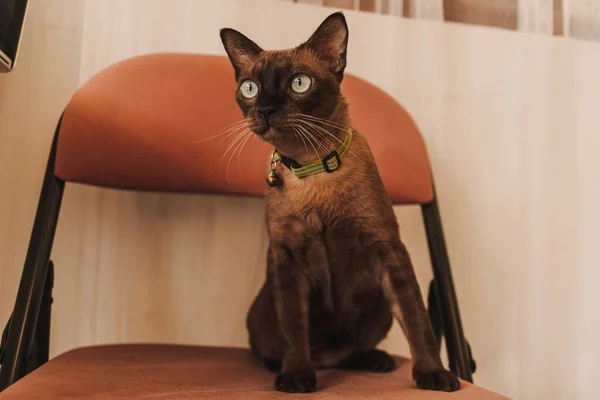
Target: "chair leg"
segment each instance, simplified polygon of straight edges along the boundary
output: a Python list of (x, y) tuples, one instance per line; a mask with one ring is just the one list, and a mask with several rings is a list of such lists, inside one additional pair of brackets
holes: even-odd
[[(49, 258), (51, 251), (64, 189), (64, 183), (54, 175), (54, 168), (59, 127), (59, 122), (52, 145), (43, 183), (28, 249), (15, 304), (10, 323), (0, 371), (0, 392), (27, 374), (28, 357), (33, 353), (33, 345), (36, 334), (36, 327), (40, 326), (42, 333), (38, 336), (38, 340), (47, 340), (44, 336), (48, 325), (44, 319), (49, 316), (47, 310), (41, 312), (42, 320), (39, 324), (40, 311), (44, 294), (49, 292), (45, 290), (52, 275)], [(47, 357), (46, 352), (42, 351), (37, 354), (39, 361)]]
[(435, 303), (439, 304), (450, 366), (450, 369), (463, 379), (472, 382), (472, 375), (470, 353), (464, 335), (454, 286), (440, 216), (437, 200), (435, 196), (432, 202), (422, 205), (422, 211), (434, 276), (434, 295), (438, 297)]
[(435, 339), (438, 345), (438, 348), (441, 347), (442, 336), (443, 326), (442, 316), (440, 311), (439, 298), (436, 291), (436, 283), (433, 279), (430, 284), (427, 301), (428, 307), (428, 312), (430, 321), (433, 331)]
[[(47, 362), (49, 358), (50, 332), (50, 326), (51, 308), (53, 300), (52, 296), (52, 292), (54, 280), (54, 265), (50, 260), (48, 272), (37, 323), (32, 348), (27, 360), (26, 374), (28, 374)], [(12, 321), (12, 312), (2, 334), (2, 338), (0, 344), (0, 364), (2, 364), (4, 357), (4, 351), (8, 346), (8, 338)]]
[[(441, 312), (441, 308), (436, 290), (436, 283), (433, 279), (430, 284), (429, 290), (428, 301), (427, 299), (429, 317), (432, 327), (435, 339), (439, 347), (441, 348), (441, 344), (444, 327)], [(470, 369), (472, 374), (476, 373), (477, 366), (472, 354), (471, 348), (469, 342), (465, 338), (468, 351), (468, 358), (470, 361)]]
[(36, 327), (31, 356), (27, 363), (26, 373), (28, 374), (47, 362), (49, 358), (51, 315), (51, 309), (53, 301), (52, 295), (52, 291), (54, 283), (54, 264), (50, 260), (48, 268), (47, 277)]

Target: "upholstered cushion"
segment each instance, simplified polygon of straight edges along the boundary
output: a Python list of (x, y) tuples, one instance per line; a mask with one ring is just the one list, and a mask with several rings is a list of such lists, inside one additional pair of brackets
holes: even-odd
[[(235, 101), (235, 86), (233, 70), (227, 57), (186, 54), (153, 54), (131, 58), (108, 67), (94, 76), (77, 91), (66, 108), (59, 136), (56, 174), (65, 180), (116, 188), (261, 196), (264, 189), (268, 155), (273, 149), (252, 137), (243, 143), (239, 140), (226, 152), (236, 135), (224, 129), (243, 117)], [(431, 175), (425, 145), (414, 123), (404, 109), (391, 97), (370, 83), (348, 74), (343, 81), (343, 91), (350, 104), (350, 112), (353, 123), (369, 140), (385, 184), (395, 203), (425, 203), (432, 199)]]
[(505, 398), (465, 382), (459, 392), (447, 393), (417, 390), (410, 379), (411, 364), (407, 359), (398, 358), (399, 369), (389, 374), (360, 373), (335, 370), (318, 371), (318, 392), (306, 395), (285, 395), (273, 390), (274, 375), (255, 363), (248, 350), (166, 345), (119, 345), (84, 348), (66, 353), (50, 361), (0, 394), (0, 400), (39, 400), (72, 399), (99, 400), (124, 399), (130, 400), (143, 399), (221, 399), (236, 400), (300, 398), (305, 399), (395, 399), (425, 399), (429, 400), (446, 399), (500, 400)]

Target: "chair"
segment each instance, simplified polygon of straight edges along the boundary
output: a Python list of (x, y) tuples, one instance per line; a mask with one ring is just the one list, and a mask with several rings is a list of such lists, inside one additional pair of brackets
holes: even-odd
[[(250, 140), (239, 160), (227, 167), (218, 163), (229, 142), (210, 138), (216, 132), (242, 118), (234, 99), (235, 84), (232, 69), (226, 57), (185, 54), (152, 54), (132, 58), (113, 65), (96, 74), (75, 93), (60, 119), (53, 140), (23, 271), (13, 312), (2, 337), (0, 380), (0, 399), (100, 398), (105, 399), (178, 398), (280, 398), (281, 394), (272, 389), (273, 376), (252, 362), (248, 350), (192, 346), (138, 345), (96, 346), (69, 351), (49, 361), (50, 318), (54, 269), (50, 256), (64, 188), (66, 182), (129, 190), (197, 193), (260, 197), (263, 192), (269, 147)], [(368, 137), (385, 184), (395, 204), (421, 204), (434, 274), (429, 296), (429, 313), (439, 343), (443, 331), (451, 369), (466, 381), (472, 381), (474, 366), (463, 332), (426, 149), (420, 134), (405, 110), (388, 95), (365, 81), (348, 74), (343, 83), (343, 90), (349, 102), (354, 125)], [(319, 389), (313, 398), (335, 398), (364, 393), (364, 398), (396, 398), (405, 388), (409, 398), (446, 398), (444, 393), (418, 391), (412, 386), (410, 361), (398, 358), (399, 370), (387, 375), (349, 373), (333, 370), (320, 372)], [(502, 398), (465, 382), (455, 398)]]

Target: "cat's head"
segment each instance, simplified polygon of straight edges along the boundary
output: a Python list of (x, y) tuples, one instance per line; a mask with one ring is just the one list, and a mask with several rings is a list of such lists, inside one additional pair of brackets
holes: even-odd
[(237, 85), (236, 98), (251, 130), (261, 138), (277, 147), (288, 147), (293, 143), (298, 143), (298, 136), (319, 118), (329, 121), (343, 100), (339, 90), (346, 65), (346, 52), (348, 40), (348, 29), (344, 15), (339, 12), (331, 15), (324, 21), (307, 41), (295, 48), (275, 51), (265, 51), (254, 42), (236, 30), (226, 28), (221, 30), (220, 35), (226, 51), (234, 68)]

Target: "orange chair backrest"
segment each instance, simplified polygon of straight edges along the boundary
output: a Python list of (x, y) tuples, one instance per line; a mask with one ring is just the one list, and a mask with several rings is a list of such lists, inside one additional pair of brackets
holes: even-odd
[[(257, 196), (263, 196), (268, 159), (272, 148), (252, 136), (243, 142), (237, 141), (230, 147), (237, 133), (229, 135), (226, 128), (243, 117), (235, 101), (235, 84), (233, 70), (227, 57), (187, 54), (150, 54), (125, 60), (100, 71), (78, 90), (66, 108), (59, 133), (55, 173), (59, 178), (69, 181), (122, 189)], [(429, 162), (424, 142), (410, 116), (394, 99), (373, 85), (347, 73), (341, 88), (350, 105), (350, 113), (354, 126), (367, 137), (374, 154), (380, 173), (394, 203), (427, 203), (433, 196)]]

